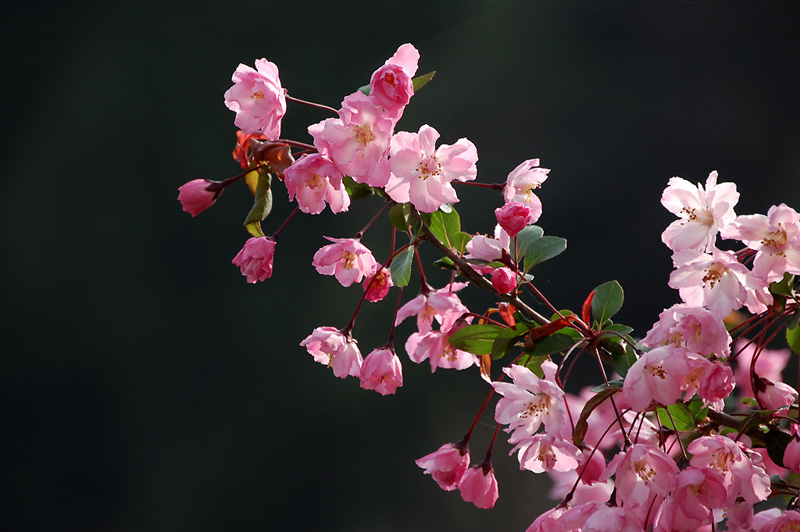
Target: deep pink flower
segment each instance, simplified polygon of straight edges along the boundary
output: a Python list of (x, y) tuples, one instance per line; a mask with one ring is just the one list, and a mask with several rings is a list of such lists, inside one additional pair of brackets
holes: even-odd
[(510, 202), (499, 208), (495, 209), (495, 214), (498, 222), (501, 226), (511, 238), (515, 237), (520, 231), (533, 222), (533, 208), (518, 202)]
[(540, 163), (539, 159), (531, 159), (523, 162), (519, 165), (507, 176), (507, 180), (504, 189), (504, 198), (506, 203), (517, 202), (526, 205), (531, 209), (532, 217), (529, 223), (535, 223), (541, 215), (542, 211), (542, 203), (533, 191), (541, 186), (541, 185), (547, 178), (550, 170), (538, 167)]
[(785, 467), (795, 473), (800, 473), (800, 438), (797, 433), (795, 433), (786, 447), (783, 458), (783, 463)]
[(330, 205), (331, 212), (338, 213), (347, 211), (350, 204), (350, 199), (344, 186), (342, 174), (330, 160), (319, 153), (303, 156), (284, 171), (284, 181), (291, 201), (296, 197), (300, 210), (309, 214), (318, 214), (324, 210), (326, 203)]
[(438, 450), (415, 461), (416, 465), (425, 470), (425, 474), (431, 474), (433, 478), (442, 489), (448, 491), (454, 490), (458, 488), (466, 471), (469, 466), (470, 458), (469, 452), (466, 444), (458, 443), (455, 444), (449, 443), (442, 446)]
[(321, 153), (329, 157), (343, 174), (349, 175), (357, 182), (379, 187), (385, 185), (388, 178), (387, 168), (380, 166), (387, 153), (393, 129), (393, 123), (369, 97), (358, 91), (344, 98), (338, 119), (330, 118), (308, 127), (308, 131), (314, 139), (314, 143)]
[(324, 237), (334, 243), (321, 248), (315, 253), (312, 264), (321, 275), (334, 275), (343, 286), (347, 287), (355, 282), (359, 282), (365, 277), (374, 274), (378, 266), (370, 250), (356, 239), (341, 239)]
[(263, 281), (272, 276), (274, 250), (277, 242), (266, 236), (264, 237), (252, 237), (248, 239), (243, 247), (232, 261), (233, 264), (239, 266), (243, 275), (246, 275), (248, 283), (254, 283), (258, 281)]
[(222, 189), (215, 191), (210, 188), (215, 182), (204, 179), (196, 179), (186, 183), (178, 188), (179, 192), (178, 199), (182, 206), (183, 211), (190, 213), (193, 217), (212, 206), (216, 200), (222, 193)]
[(516, 287), (516, 275), (512, 270), (506, 267), (502, 267), (495, 269), (492, 275), (491, 280), (492, 285), (499, 294), (507, 294), (512, 292)]
[(767, 379), (761, 377), (757, 377), (756, 390), (756, 398), (761, 406), (767, 409), (776, 410), (789, 406), (794, 403), (797, 396), (797, 391), (791, 386), (782, 382), (773, 382)]
[(400, 360), (395, 353), (393, 348), (385, 348), (374, 349), (364, 360), (361, 369), (360, 377), (361, 379), (361, 387), (365, 389), (373, 389), (382, 395), (394, 394), (397, 388), (401, 386), (403, 382), (402, 367)]
[(407, 43), (400, 46), (395, 54), (381, 67), (373, 73), (370, 82), (370, 96), (396, 123), (402, 114), (403, 110), (414, 93), (412, 79), (417, 70), (420, 54), (413, 45)]
[(782, 515), (774, 518), (766, 522), (759, 528), (759, 532), (790, 532), (800, 530), (800, 512), (793, 510), (788, 510)]
[(411, 202), (419, 212), (434, 212), (444, 203), (455, 203), (459, 200), (451, 181), (471, 181), (477, 177), (477, 150), (473, 143), (464, 138), (460, 139), (453, 145), (443, 145), (436, 149), (436, 144), (439, 134), (435, 129), (427, 125), (422, 125), (418, 133), (398, 132), (391, 140), (389, 165), (392, 172), (385, 189), (390, 198), (399, 203)]
[(393, 284), (390, 270), (382, 266), (373, 276), (366, 276), (362, 284), (366, 292), (365, 299), (371, 302), (376, 302), (385, 298)]
[(331, 368), (336, 377), (343, 378), (350, 376), (360, 376), (363, 359), (354, 339), (341, 333), (341, 331), (333, 327), (318, 327), (304, 340), (299, 344), (305, 347), (314, 360)]
[(281, 126), (281, 120), (286, 111), (285, 89), (282, 89), (277, 66), (263, 58), (255, 61), (256, 70), (241, 63), (232, 76), (233, 86), (224, 95), (226, 106), (236, 113), (235, 123), (245, 134), (261, 132), (270, 139), (274, 140), (280, 138)]
[(714, 361), (711, 367), (705, 374), (700, 383), (697, 393), (705, 400), (712, 403), (723, 400), (731, 394), (735, 386), (735, 381), (732, 369), (728, 364), (718, 361)]
[(733, 208), (740, 198), (734, 183), (717, 183), (717, 172), (713, 171), (708, 176), (705, 187), (699, 184), (695, 185), (679, 177), (670, 178), (667, 188), (663, 192), (661, 202), (672, 213), (680, 217), (667, 228), (662, 235), (662, 240), (672, 251), (690, 250), (711, 251), (720, 228), (733, 221), (736, 215)]
[(490, 462), (486, 461), (482, 464), (471, 468), (464, 474), (459, 487), (463, 499), (467, 502), (472, 502), (477, 508), (488, 509), (493, 507), (498, 497), (498, 484), (492, 467)]

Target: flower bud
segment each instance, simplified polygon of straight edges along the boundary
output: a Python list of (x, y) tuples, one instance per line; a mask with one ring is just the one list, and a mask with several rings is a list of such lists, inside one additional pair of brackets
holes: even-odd
[(512, 292), (516, 287), (516, 277), (513, 271), (506, 267), (502, 267), (495, 269), (492, 275), (491, 280), (492, 285), (499, 294), (507, 294)]
[(495, 210), (495, 214), (498, 222), (501, 226), (511, 238), (515, 237), (519, 232), (532, 222), (533, 214), (533, 210), (527, 206), (517, 202), (510, 202)]
[(466, 502), (471, 502), (479, 508), (488, 509), (493, 507), (498, 497), (498, 484), (493, 469), (490, 464), (486, 465), (482, 464), (473, 467), (465, 473), (460, 485), (460, 489), (462, 497)]
[(205, 179), (196, 179), (186, 183), (179, 188), (179, 192), (178, 199), (182, 205), (183, 211), (190, 213), (193, 217), (212, 206), (223, 190), (221, 189), (217, 191), (212, 188), (216, 182)]
[(374, 350), (365, 358), (361, 367), (360, 377), (361, 381), (361, 387), (365, 389), (373, 389), (382, 395), (394, 394), (397, 388), (402, 386), (402, 366), (400, 360), (392, 348), (380, 348)]
[(240, 267), (242, 274), (246, 276), (248, 283), (254, 283), (258, 281), (263, 281), (272, 276), (273, 259), (276, 242), (268, 237), (253, 237), (248, 240), (240, 251), (232, 261), (232, 263)]

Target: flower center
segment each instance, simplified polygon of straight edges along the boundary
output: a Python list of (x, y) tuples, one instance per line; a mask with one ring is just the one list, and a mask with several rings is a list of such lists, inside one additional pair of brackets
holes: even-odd
[(420, 161), (420, 163), (417, 168), (418, 175), (421, 179), (425, 180), (429, 177), (439, 175), (441, 169), (441, 165), (436, 160), (435, 156), (430, 156)]
[(357, 143), (364, 147), (375, 139), (375, 136), (371, 129), (368, 125), (354, 125), (353, 128), (353, 136)]
[(715, 262), (706, 270), (706, 274), (702, 280), (704, 284), (709, 282), (711, 290), (715, 287), (716, 283), (720, 281), (723, 276), (727, 273), (728, 270), (729, 269), (719, 262)]
[(785, 230), (781, 229), (777, 230), (769, 233), (761, 242), (763, 246), (772, 248), (775, 252), (782, 253), (782, 250), (786, 245), (788, 238)]
[(343, 269), (349, 270), (353, 268), (357, 257), (355, 254), (349, 251), (345, 251), (342, 256), (341, 261)]
[(652, 479), (656, 476), (655, 470), (644, 460), (640, 460), (633, 465), (633, 468), (638, 477), (647, 485), (649, 484)]
[(305, 186), (313, 190), (321, 188), (324, 184), (323, 179), (319, 175), (315, 174), (311, 179), (310, 179), (305, 182)]
[(264, 99), (265, 95), (264, 97), (263, 91), (260, 91), (260, 90), (255, 92), (250, 95), (250, 98), (254, 100), (259, 100)]
[(530, 417), (537, 417), (547, 411), (553, 399), (547, 394), (537, 394), (535, 400), (528, 402), (525, 408), (520, 415), (521, 418), (526, 419)]

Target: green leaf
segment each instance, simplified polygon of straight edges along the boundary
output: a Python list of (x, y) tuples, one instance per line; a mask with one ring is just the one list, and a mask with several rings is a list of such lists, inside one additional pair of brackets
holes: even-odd
[(517, 323), (514, 327), (505, 329), (498, 334), (493, 343), (491, 353), (491, 359), (496, 360), (503, 358), (515, 343), (526, 334), (529, 328), (525, 323)]
[(348, 194), (353, 201), (373, 195), (374, 191), (370, 186), (362, 183), (357, 183), (350, 175), (345, 175), (342, 182)]
[(786, 448), (792, 439), (792, 436), (782, 431), (776, 430), (771, 430), (765, 435), (766, 449), (771, 460), (781, 467), (785, 467), (783, 460)]
[(544, 232), (541, 227), (534, 225), (529, 225), (517, 234), (516, 239), (516, 248), (520, 257), (524, 256), (524, 254), (533, 241), (537, 240), (543, 236)]
[(624, 354), (618, 353), (612, 355), (611, 363), (613, 368), (620, 376), (625, 377), (631, 366), (636, 362), (637, 358), (636, 354), (630, 342), (626, 342)]
[(433, 264), (438, 267), (443, 268), (441, 269), (455, 270), (456, 268), (453, 262), (449, 257), (443, 257), (433, 262)]
[(547, 355), (568, 350), (581, 340), (577, 340), (568, 334), (560, 332), (534, 342), (534, 347), (529, 353), (533, 355)]
[(524, 255), (524, 270), (526, 271), (538, 264), (555, 257), (564, 251), (567, 246), (567, 242), (564, 238), (552, 236), (544, 236), (533, 241), (526, 249)]
[(477, 355), (491, 354), (494, 341), (505, 328), (491, 324), (478, 324), (476, 325), (470, 325), (458, 330), (451, 335), (448, 342), (454, 347)]
[(409, 282), (414, 253), (414, 246), (409, 246), (408, 248), (396, 256), (391, 262), (390, 269), (392, 280), (396, 286), (401, 287), (407, 286)]
[(687, 405), (693, 417), (695, 425), (705, 420), (707, 416), (708, 408), (702, 400), (697, 399), (692, 401)]
[(544, 361), (547, 360), (547, 356), (533, 356), (529, 361), (525, 363), (525, 367), (541, 379), (545, 377), (541, 367)]
[(272, 207), (272, 195), (271, 186), (272, 174), (263, 166), (258, 169), (259, 176), (254, 203), (243, 224), (246, 227), (251, 224), (264, 220), (270, 214)]
[(244, 226), (249, 233), (254, 237), (261, 237), (265, 236), (261, 227), (260, 222), (254, 222)]
[(388, 215), (394, 227), (403, 232), (409, 232), (410, 228), (411, 207), (411, 203), (405, 203), (401, 204), (396, 204), (390, 208)]
[(793, 328), (786, 330), (786, 334), (787, 342), (792, 351), (796, 353), (800, 354), (800, 326), (796, 326)]
[(613, 387), (621, 389), (625, 382), (621, 379), (616, 379), (608, 382), (608, 384), (603, 383), (594, 387), (590, 390), (593, 393), (598, 393), (602, 392), (611, 387)]
[(473, 235), (463, 232), (459, 232), (454, 235), (451, 235), (452, 244), (454, 250), (460, 254), (465, 253), (467, 244), (471, 241)]
[(600, 326), (617, 313), (620, 309), (623, 303), (624, 297), (624, 293), (620, 284), (616, 280), (605, 283), (597, 287), (592, 303), (592, 313), (599, 326)]
[(413, 88), (415, 93), (423, 87), (432, 80), (436, 72), (432, 71), (425, 74), (416, 77), (412, 79)]
[(433, 212), (430, 216), (429, 228), (436, 237), (449, 248), (453, 250), (454, 246), (453, 240), (460, 231), (460, 219), (458, 214), (454, 208), (448, 214), (440, 210)]
[(668, 406), (666, 410), (661, 407), (657, 408), (658, 419), (663, 426), (671, 430), (682, 431), (689, 431), (696, 428), (693, 414), (685, 404), (679, 402), (675, 404)]
[(772, 294), (785, 296), (788, 297), (793, 297), (792, 288), (794, 281), (794, 275), (787, 273), (785, 273), (781, 281), (771, 283), (769, 286), (769, 290)]

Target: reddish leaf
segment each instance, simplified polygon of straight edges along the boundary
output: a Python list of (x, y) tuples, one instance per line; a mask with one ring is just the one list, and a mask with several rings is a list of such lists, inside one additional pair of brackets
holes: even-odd
[(549, 323), (549, 324), (531, 329), (528, 335), (528, 339), (534, 342), (543, 338), (547, 337), (560, 330), (570, 325), (570, 323), (576, 320), (575, 316), (571, 315), (564, 318), (560, 318)]
[(491, 374), (491, 364), (492, 362), (490, 354), (480, 356), (480, 372), (481, 376), (484, 380), (490, 384), (492, 383)]
[(592, 302), (594, 297), (596, 293), (596, 290), (593, 290), (586, 299), (582, 307), (582, 318), (584, 322), (587, 326), (591, 326), (591, 314)]
[(498, 303), (498, 311), (501, 317), (509, 327), (513, 327), (516, 325), (515, 320), (513, 314), (515, 310), (514, 306), (510, 304), (505, 302)]

